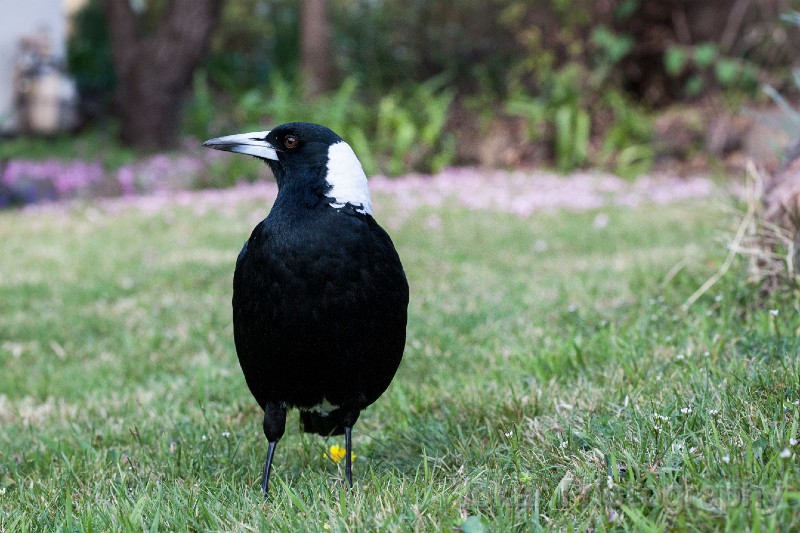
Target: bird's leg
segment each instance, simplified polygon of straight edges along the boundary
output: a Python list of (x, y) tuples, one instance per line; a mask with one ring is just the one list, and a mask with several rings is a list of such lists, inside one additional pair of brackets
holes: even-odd
[(345, 470), (346, 478), (349, 488), (353, 488), (352, 477), (352, 428), (359, 417), (360, 413), (360, 408), (356, 407), (343, 408), (342, 420), (342, 424), (344, 428), (345, 436)]
[(263, 473), (261, 488), (264, 495), (266, 496), (268, 488), (272, 461), (276, 445), (278, 441), (283, 435), (285, 430), (286, 414), (286, 406), (279, 403), (271, 402), (266, 404), (264, 410), (265, 412), (263, 424), (264, 433), (269, 443), (267, 457)]
[(345, 457), (346, 479), (349, 486), (352, 490), (353, 485), (352, 480), (352, 426), (345, 426), (345, 441), (346, 455)]
[(261, 485), (262, 493), (266, 496), (268, 488), (272, 461), (277, 441), (272, 441), (268, 443), (268, 453), (263, 472)]

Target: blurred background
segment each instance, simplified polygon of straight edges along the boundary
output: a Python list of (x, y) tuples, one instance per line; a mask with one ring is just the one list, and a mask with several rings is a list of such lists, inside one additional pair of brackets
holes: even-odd
[(308, 0), (31, 0), (4, 10), (0, 32), (0, 205), (9, 206), (64, 197), (131, 194), (160, 189), (220, 187), (257, 179), (263, 170), (255, 162), (223, 157), (198, 148), (203, 139), (230, 133), (264, 129), (293, 119), (328, 124), (353, 146), (369, 174), (435, 173), (448, 166), (478, 165), (493, 168), (550, 167), (564, 173), (592, 166), (628, 178), (659, 169), (685, 174), (740, 167), (746, 156), (774, 169), (794, 142), (798, 120), (791, 104), (798, 90), (791, 70), (798, 66), (800, 2), (788, 0)]

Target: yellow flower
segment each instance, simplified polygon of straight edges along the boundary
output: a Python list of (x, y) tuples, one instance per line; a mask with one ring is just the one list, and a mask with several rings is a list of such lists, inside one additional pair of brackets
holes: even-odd
[[(327, 453), (323, 453), (323, 458), (327, 458), (336, 463), (340, 463), (345, 457), (346, 453), (346, 449), (338, 445), (331, 445)], [(357, 458), (357, 454), (351, 453), (351, 459), (353, 462)]]

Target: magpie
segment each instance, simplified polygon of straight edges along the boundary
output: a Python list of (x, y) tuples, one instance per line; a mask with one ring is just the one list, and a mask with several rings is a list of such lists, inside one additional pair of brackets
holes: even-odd
[(352, 428), (363, 409), (375, 402), (388, 387), (401, 362), (405, 344), (409, 288), (402, 264), (390, 237), (374, 219), (367, 178), (352, 148), (328, 127), (296, 121), (265, 131), (224, 136), (205, 141), (205, 147), (254, 156), (268, 163), (278, 184), (278, 194), (267, 217), (256, 226), (239, 254), (234, 272), (232, 302), (234, 343), (247, 386), (264, 412), (263, 429), (269, 446), (260, 488), (266, 496), (276, 444), (284, 434), (287, 409), (299, 408), (302, 431), (328, 436), (345, 434), (345, 479), (352, 489)]

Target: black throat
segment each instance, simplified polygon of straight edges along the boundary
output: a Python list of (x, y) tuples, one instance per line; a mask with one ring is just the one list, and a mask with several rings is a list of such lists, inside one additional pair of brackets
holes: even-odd
[(281, 161), (268, 160), (267, 162), (275, 177), (278, 187), (278, 195), (274, 203), (273, 211), (277, 208), (289, 210), (300, 208), (313, 209), (330, 203), (331, 199), (325, 196), (332, 187), (326, 180), (327, 170), (327, 165), (296, 166), (290, 169)]

